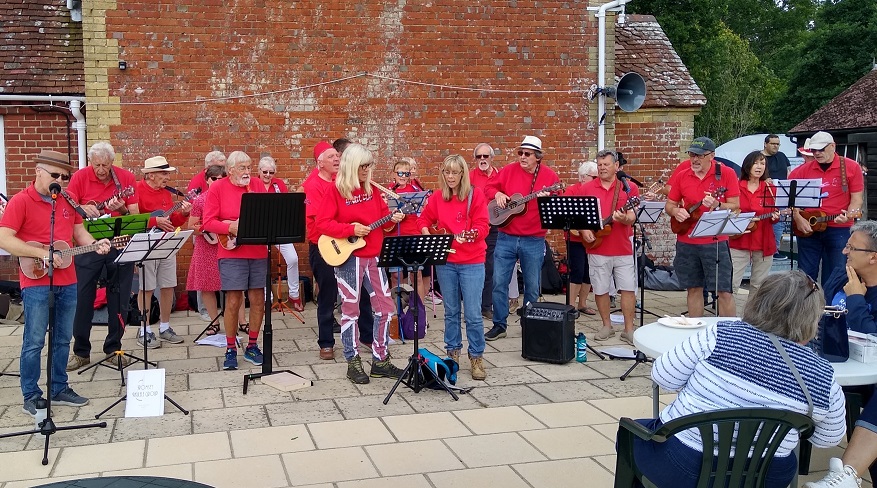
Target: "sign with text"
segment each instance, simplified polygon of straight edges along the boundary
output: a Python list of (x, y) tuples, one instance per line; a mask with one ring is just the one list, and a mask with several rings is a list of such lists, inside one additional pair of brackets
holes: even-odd
[(149, 417), (162, 416), (164, 412), (165, 380), (165, 369), (152, 369), (148, 370), (128, 370), (125, 417)]

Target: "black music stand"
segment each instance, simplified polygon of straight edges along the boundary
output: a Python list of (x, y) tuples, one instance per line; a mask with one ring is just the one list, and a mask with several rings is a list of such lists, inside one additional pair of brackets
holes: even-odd
[[(767, 208), (775, 208), (780, 209), (787, 208), (792, 211), (796, 208), (804, 209), (820, 207), (822, 198), (822, 179), (798, 179), (796, 180), (777, 180), (773, 182), (776, 189), (776, 195), (772, 205), (768, 195), (763, 196), (763, 206)], [(796, 255), (794, 251), (795, 231), (794, 216), (790, 214), (790, 269), (794, 269)]]
[[(406, 267), (413, 273), (427, 265), (444, 265), (447, 261), (447, 257), (451, 249), (453, 235), (421, 235), (413, 236), (384, 237), (378, 264), (379, 267)], [(407, 365), (383, 401), (386, 406), (401, 382), (418, 394), (429, 383), (424, 380), (422, 369), (425, 364), (424, 358), (419, 354), (418, 337), (418, 329), (419, 325), (418, 308), (415, 303), (413, 309), (414, 327), (413, 352)], [(441, 381), (435, 382), (450, 395), (456, 401), (459, 397)], [(415, 278), (412, 297), (417, 297), (417, 282)]]
[[(114, 260), (118, 264), (132, 262), (138, 267), (141, 280), (141, 291), (146, 289), (145, 281), (144, 262), (168, 259), (176, 254), (188, 238), (193, 234), (192, 230), (172, 232), (147, 232), (134, 235), (125, 248)], [(147, 331), (149, 311), (145, 303), (138, 305), (140, 312), (141, 331), (143, 335), (143, 359), (123, 352), (123, 354), (143, 363), (143, 369), (148, 370), (150, 365), (157, 367), (157, 363), (148, 361), (148, 350)], [(104, 410), (95, 415), (96, 419), (126, 399), (128, 394), (124, 394)], [(187, 416), (189, 412), (165, 394), (163, 398)]]
[[(644, 314), (648, 313), (653, 316), (659, 318), (660, 316), (649, 310), (644, 307), (644, 266), (646, 255), (646, 249), (652, 250), (651, 243), (643, 225), (645, 223), (656, 223), (664, 211), (664, 202), (658, 202), (642, 201), (636, 212), (636, 221), (634, 225), (634, 243), (639, 245), (639, 253), (635, 253), (635, 260), (640, 299), (639, 306), (640, 318), (639, 316), (640, 327), (644, 326)], [(639, 230), (639, 244), (637, 237), (637, 227)]]
[(271, 318), (271, 250), (273, 245), (290, 243), (303, 242), (305, 237), (304, 193), (247, 193), (242, 195), (238, 233), (236, 239), (237, 245), (267, 245), (266, 272), (265, 314), (263, 332), (263, 361), (261, 373), (252, 373), (244, 375), (243, 394), (247, 394), (249, 381), (275, 374), (284, 373), (304, 378), (300, 375), (289, 370), (273, 371), (273, 334)]
[(749, 224), (754, 213), (750, 213), (742, 217), (728, 210), (714, 210), (702, 214), (689, 236), (695, 238), (712, 237), (715, 245), (715, 268), (714, 279), (715, 307), (714, 314), (719, 317), (718, 304), (718, 270), (720, 261), (718, 237), (742, 234)]
[[(111, 239), (124, 235), (133, 235), (146, 232), (150, 214), (135, 214), (127, 216), (92, 219), (84, 220), (85, 229), (96, 239), (106, 238)], [(77, 371), (78, 376), (89, 370), (100, 366), (119, 371), (122, 386), (125, 386), (124, 369), (138, 361), (144, 361), (143, 359), (127, 353), (123, 350), (118, 350), (97, 362)], [(131, 358), (132, 362), (125, 366), (122, 365), (122, 355)], [(119, 296), (120, 303), (118, 309), (123, 311), (123, 303), (124, 297)], [(123, 318), (118, 318), (124, 334), (125, 325)], [(118, 282), (108, 285), (118, 287)], [(151, 366), (158, 366), (153, 361)], [(133, 275), (133, 268), (130, 273)], [(127, 279), (131, 279), (130, 274)], [(108, 317), (108, 321), (112, 319)]]
[[(566, 254), (569, 258), (570, 240), (570, 229), (598, 231), (602, 229), (602, 223), (599, 198), (590, 196), (548, 196), (546, 197), (537, 197), (537, 202), (540, 219), (543, 229), (562, 229), (564, 233), (564, 240), (566, 247)], [(567, 272), (566, 300), (565, 305), (570, 306), (569, 272)], [(588, 343), (587, 347), (602, 360), (606, 358)]]

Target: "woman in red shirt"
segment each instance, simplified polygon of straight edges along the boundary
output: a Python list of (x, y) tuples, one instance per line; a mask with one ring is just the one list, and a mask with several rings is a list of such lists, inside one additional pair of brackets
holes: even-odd
[(429, 228), (434, 226), (455, 235), (452, 245), (454, 253), (450, 254), (446, 264), (435, 268), (441, 289), (444, 294), (445, 318), (445, 341), (448, 355), (458, 362), (462, 347), (461, 326), (461, 304), (464, 304), (465, 320), (472, 379), (485, 381), (486, 377), (483, 361), (485, 345), (483, 322), (480, 312), (481, 295), (483, 290), (485, 268), (486, 240), (489, 229), (487, 202), (482, 190), (471, 185), (466, 161), (461, 155), (451, 155), (445, 159), (441, 168), (440, 192), (432, 193), (417, 223), (421, 234), (429, 234)]
[[(335, 248), (343, 248), (350, 238), (357, 238), (365, 243), (363, 247), (353, 250), (351, 256), (340, 265), (335, 267), (335, 273), (342, 300), (341, 336), (344, 356), (348, 363), (347, 377), (355, 384), (365, 384), (369, 382), (369, 376), (398, 378), (403, 372), (390, 362), (387, 352), (388, 328), (394, 309), (385, 271), (377, 266), (378, 256), (383, 242), (383, 231), (379, 227), (388, 227), (403, 220), (404, 216), (401, 212), (391, 213), (375, 186), (371, 184), (374, 161), (372, 153), (362, 145), (352, 144), (343, 151), (335, 183), (335, 190), (327, 190), (316, 216), (314, 224), (319, 234), (336, 239)], [(361, 292), (368, 294), (375, 314), (374, 339), (372, 346), (373, 362), (370, 375), (365, 374), (358, 351), (358, 332), (359, 300)], [(327, 262), (335, 260), (323, 254)]]
[(759, 151), (753, 151), (744, 158), (739, 185), (740, 189), (740, 212), (755, 212), (758, 219), (751, 231), (729, 240), (729, 244), (733, 267), (733, 291), (738, 290), (746, 267), (751, 264), (750, 284), (749, 295), (754, 294), (767, 276), (772, 266), (773, 256), (777, 249), (771, 222), (778, 220), (779, 214), (770, 207), (775, 200), (776, 190), (768, 181), (765, 156)]

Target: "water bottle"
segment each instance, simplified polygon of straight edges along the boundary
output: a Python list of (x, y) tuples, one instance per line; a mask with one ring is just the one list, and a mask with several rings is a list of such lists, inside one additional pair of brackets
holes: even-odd
[(587, 342), (586, 337), (584, 333), (580, 332), (577, 337), (576, 342), (576, 361), (582, 363), (587, 361)]
[(47, 417), (47, 413), (48, 403), (44, 398), (40, 398), (35, 401), (36, 413), (34, 418), (36, 430), (41, 428), (41, 424)]

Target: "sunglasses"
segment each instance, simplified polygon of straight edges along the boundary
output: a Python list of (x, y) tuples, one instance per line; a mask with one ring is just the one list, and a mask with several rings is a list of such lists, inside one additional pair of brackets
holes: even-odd
[(401, 171), (397, 171), (396, 174), (397, 176), (402, 177), (409, 177), (411, 176), (411, 172), (410, 171), (406, 172)]
[(63, 181), (69, 181), (70, 179), (70, 174), (59, 173), (55, 172), (50, 172), (42, 168), (37, 168), (48, 174), (53, 179), (59, 179), (59, 178)]
[(263, 170), (260, 172), (264, 175), (272, 175), (276, 173), (276, 171), (273, 171)]
[(817, 291), (819, 290), (819, 286), (808, 274), (807, 276), (809, 283), (810, 291), (805, 298), (805, 301), (811, 295)]
[(367, 163), (365, 164), (361, 164), (359, 167), (359, 169), (370, 169), (375, 164), (373, 163)]
[(810, 151), (815, 154), (818, 153), (824, 153), (828, 146), (823, 147), (825, 148), (819, 149), (811, 148)]
[(221, 175), (223, 176), (212, 176), (208, 178), (212, 181), (216, 181), (220, 179), (222, 179), (226, 177), (226, 175)]
[(474, 157), (477, 159), (488, 159), (492, 156), (489, 154), (478, 154)]
[(518, 150), (520, 151), (517, 151), (518, 156), (530, 157), (531, 156), (535, 154), (534, 152), (526, 151)]

